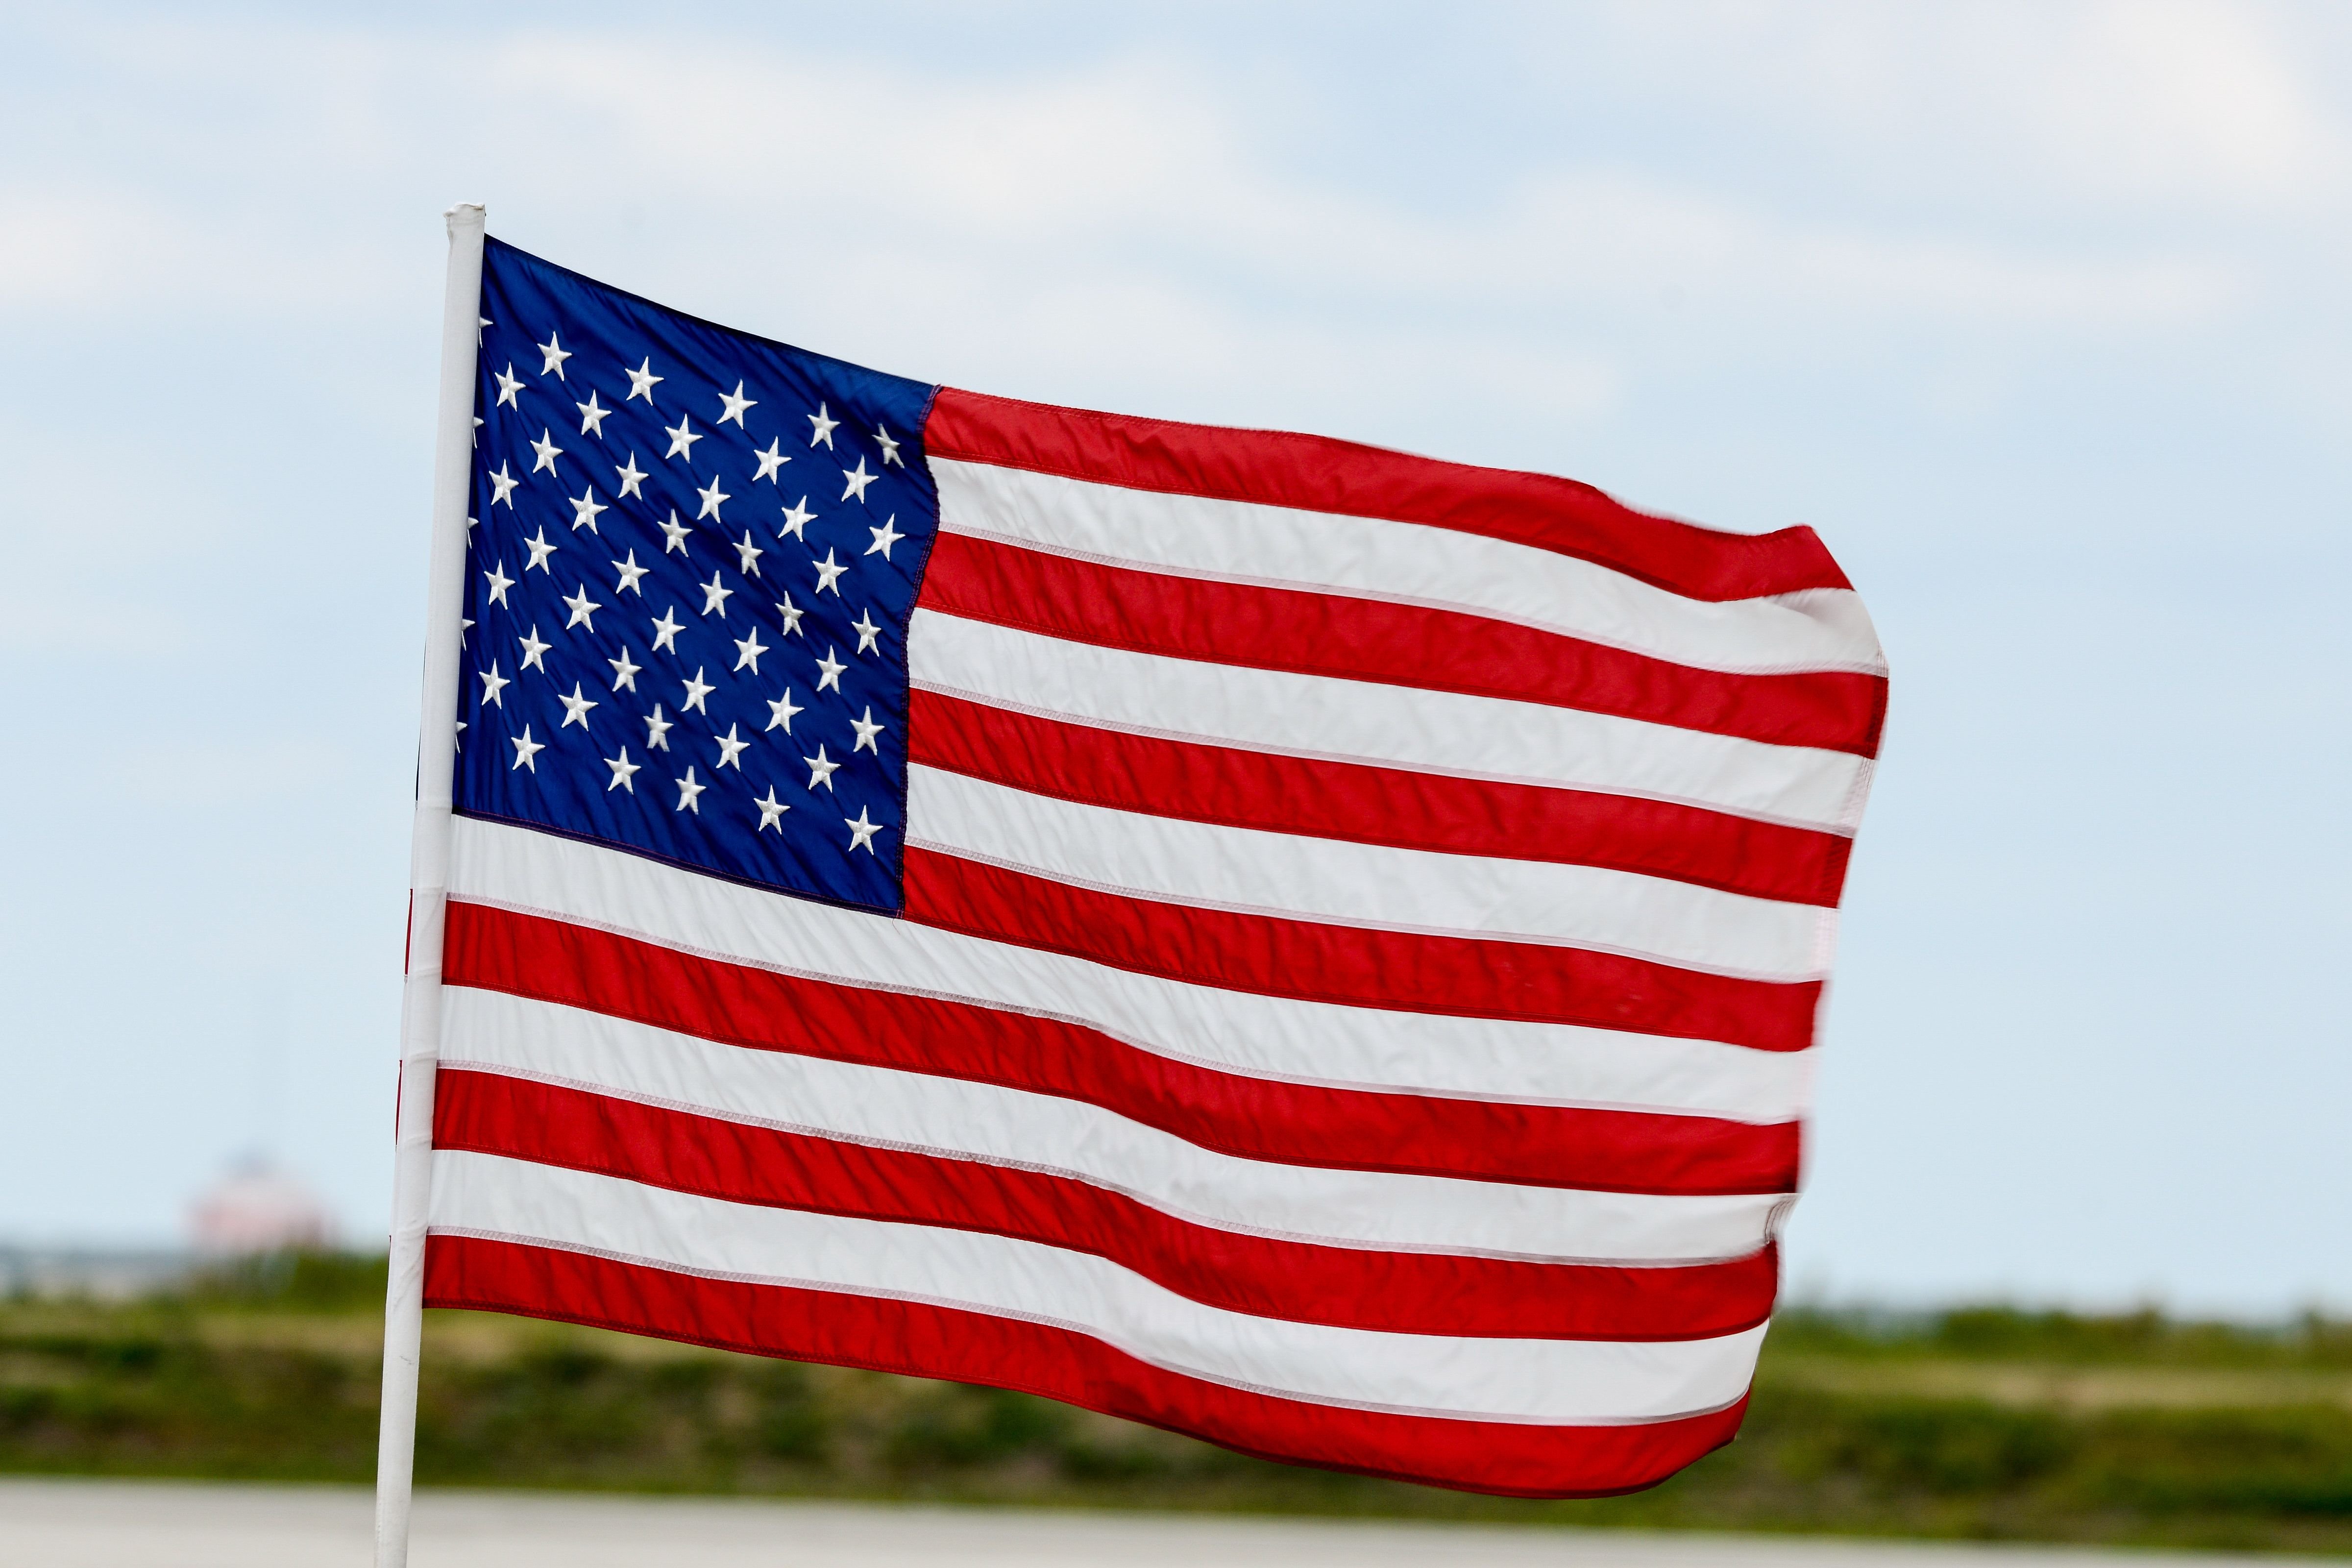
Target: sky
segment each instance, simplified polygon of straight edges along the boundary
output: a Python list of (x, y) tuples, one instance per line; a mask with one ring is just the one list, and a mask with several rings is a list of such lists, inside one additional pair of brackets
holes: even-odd
[(243, 1153), (261, 1148), (319, 1188), (356, 1245), (384, 1232), (446, 205), (483, 200), (494, 235), (677, 308), (899, 374), (1066, 405), (1320, 433), (1591, 481), (1634, 505), (1738, 531), (1813, 525), (1870, 604), (1895, 671), (1889, 738), (1851, 880), (1790, 1279), (1809, 1298), (1906, 1305), (1989, 1298), (2264, 1316), (2352, 1302), (2352, 1030), (2347, 1030), (2347, 438), (2352, 433), (2352, 10), (2255, 4), (1255, 5), (411, 5), (375, 18), (342, 8), (10, 6), (0, 13), (0, 646), (10, 679), (0, 804), (0, 1241), (124, 1245), (174, 1241), (192, 1197)]

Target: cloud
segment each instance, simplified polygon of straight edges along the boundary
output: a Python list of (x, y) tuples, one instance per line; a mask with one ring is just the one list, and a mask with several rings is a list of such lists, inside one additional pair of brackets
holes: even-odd
[(383, 258), (362, 245), (291, 233), (284, 223), (176, 199), (165, 190), (125, 183), (76, 182), (68, 188), (0, 187), (0, 309), (94, 314), (182, 306), (241, 311), (331, 309), (384, 289), (393, 282)]
[(1609, 56), (1627, 65), (1633, 90), (1810, 132), (1817, 170), (1876, 167), (1948, 199), (1959, 187), (1980, 184), (2012, 207), (2090, 200), (2118, 209), (2178, 215), (2341, 208), (2346, 133), (2311, 77), (2308, 55), (2277, 6), (2215, 0), (1989, 0), (1957, 7), (1890, 6), (1853, 0), (1804, 6), (1720, 0), (1717, 4), (1668, 6), (1622, 3), (1608, 13)]
[(2236, 284), (2223, 263), (2193, 254), (2075, 255), (2001, 245), (1966, 234), (1790, 217), (1748, 201), (1624, 170), (1601, 168), (1544, 173), (1531, 178), (1479, 224), (1433, 225), (1394, 213), (1321, 207), (1299, 221), (1297, 244), (1278, 248), (1279, 262), (1295, 269), (1358, 256), (1360, 277), (1433, 300), (1465, 294), (1519, 310), (1553, 302), (1647, 301), (1669, 286), (1718, 308), (1771, 314), (1792, 310), (1855, 325), (1897, 316), (1915, 322), (2060, 324), (2096, 329), (2199, 319), (2226, 306)]
[[(658, 180), (674, 198), (740, 207), (750, 187), (829, 204), (874, 242), (948, 245), (959, 259), (1016, 289), (1113, 275), (1168, 280), (1209, 270), (1325, 300), (1390, 302), (1403, 295), (1444, 310), (1461, 301), (1518, 310), (1567, 297), (1651, 296), (1663, 276), (1707, 290), (1834, 311), (1857, 309), (2027, 321), (2135, 322), (2208, 311), (2228, 290), (2217, 267), (2194, 257), (2050, 255), (1965, 235), (1894, 232), (1773, 215), (1747, 202), (1615, 167), (1534, 164), (1489, 208), (1439, 219), (1391, 200), (1282, 177), (1249, 152), (1248, 128), (1202, 84), (1142, 62), (1111, 61), (1049, 81), (948, 85), (919, 76), (743, 51), (717, 67), (694, 48), (650, 48), (632, 40), (511, 39), (482, 69), (500, 82), (510, 136), (553, 118), (599, 113), (620, 121), (590, 163), (568, 167), (584, 200), (622, 165), (635, 182)], [(758, 222), (740, 211), (717, 221), (740, 229)]]
[(2106, 0), (2064, 31), (2060, 50), (2032, 73), (2033, 90), (2024, 100), (2026, 127), (2079, 184), (2147, 200), (2194, 195), (2226, 205), (2284, 205), (2312, 201), (2341, 172), (2341, 135), (2318, 105), (2284, 45), (2255, 8), (2195, 0)]
[[(214, 164), (254, 169), (314, 199), (258, 214), (250, 188), (221, 199), (118, 165), (72, 189), (0, 194), (0, 307), (93, 310), (180, 305), (313, 312), (374, 308), (414, 290), (377, 241), (394, 203), (424, 187), (492, 194), (495, 217), (594, 245), (563, 253), (593, 271), (596, 254), (686, 298), (761, 298), (839, 342), (935, 353), (946, 297), (959, 300), (958, 326), (1013, 352), (1013, 321), (1034, 367), (1119, 363), (1179, 375), (1267, 363), (1251, 342), (1328, 358), (1352, 378), (1365, 354), (1414, 356), (1433, 328), (1458, 352), (1496, 363), (1542, 351), (1566, 312), (1654, 303), (1665, 286), (1708, 308), (1851, 328), (1885, 320), (2127, 328), (2212, 316), (2241, 286), (2225, 262), (2195, 251), (2022, 244), (1975, 230), (1775, 208), (1769, 197), (1562, 154), (1529, 158), (1484, 206), (1437, 216), (1392, 194), (1286, 173), (1262, 153), (1252, 119), (1204, 76), (1149, 57), (1109, 57), (1045, 74), (951, 77), (868, 58), (615, 31), (508, 32), (457, 51), (411, 35), (213, 28), (108, 55), (128, 101), (142, 72), (199, 70), (241, 112), (197, 121)], [(2256, 32), (2205, 7), (2172, 4), (2158, 26), (2087, 12), (2010, 119), (2059, 129), (2094, 163), (2107, 138), (2158, 165), (2255, 184), (2303, 178), (2317, 135)], [(1789, 29), (1736, 7), (1728, 33), (1766, 51), (1762, 76), (1852, 119), (1920, 76), (1958, 26)], [(1590, 344), (1543, 382), (1579, 388), (1563, 407), (1601, 407), (1610, 375)], [(2123, 61), (2071, 96), (2044, 90), (2047, 76), (2087, 53)], [(2001, 12), (1993, 43), (2024, 52), (2019, 15)], [(2147, 131), (2160, 102), (2169, 140)]]

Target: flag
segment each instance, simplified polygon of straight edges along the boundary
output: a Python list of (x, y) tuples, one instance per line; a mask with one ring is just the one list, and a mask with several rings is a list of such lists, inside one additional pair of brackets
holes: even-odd
[(1773, 1298), (1840, 890), (1885, 709), (1884, 661), (1857, 595), (1809, 529), (1737, 536), (1632, 511), (1589, 487), (1301, 436), (1181, 425), (1009, 401), (882, 374), (664, 309), (490, 240), (484, 253), (425, 1289), (428, 1304), (534, 1314), (761, 1353), (1022, 1389), (1282, 1459), (1503, 1494), (1585, 1496), (1651, 1485), (1735, 1434)]

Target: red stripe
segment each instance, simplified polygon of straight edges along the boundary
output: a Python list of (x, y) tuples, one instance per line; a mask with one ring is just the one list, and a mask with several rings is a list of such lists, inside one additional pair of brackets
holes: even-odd
[(1324, 437), (1193, 425), (1051, 406), (941, 388), (921, 437), (926, 453), (1142, 489), (1425, 524), (1520, 543), (1591, 561), (1696, 599), (1720, 601), (1851, 584), (1811, 529), (1798, 526), (1759, 536), (1727, 533), (1630, 510), (1592, 487), (1555, 477), (1454, 464)]
[(942, 531), (934, 543), (919, 596), (924, 608), (1079, 642), (1216, 663), (1524, 701), (1609, 714), (1759, 742), (1874, 755), (1878, 743), (1888, 682), (1882, 677), (1832, 671), (1754, 676), (1706, 670), (1471, 614), (1300, 590), (1233, 584), (1172, 574), (1117, 567)]
[(1538, 1497), (1598, 1496), (1648, 1487), (1732, 1438), (1746, 1404), (1708, 1415), (1625, 1426), (1556, 1426), (1372, 1413), (1246, 1392), (1158, 1368), (1077, 1331), (971, 1310), (794, 1288), (723, 1280), (513, 1242), (436, 1234), (426, 1245), (425, 1300), (431, 1306), (523, 1313), (757, 1353), (1010, 1388), (1192, 1435), (1266, 1458), (1472, 1490)]
[(1851, 837), (1751, 820), (1686, 805), (1606, 794), (1437, 775), (1404, 769), (1294, 757), (1193, 741), (1174, 741), (1013, 710), (919, 689), (910, 693), (908, 741), (913, 762), (1058, 798), (1198, 822), (1439, 852), (1610, 868), (1772, 900), (1835, 908), (1852, 848)]
[(1548, 1264), (1280, 1241), (1182, 1221), (1139, 1201), (1076, 1179), (781, 1131), (490, 1073), (447, 1068), (436, 1092), (434, 1145), (597, 1173), (723, 1201), (995, 1234), (1101, 1257), (1190, 1300), (1248, 1315), (1363, 1330), (1454, 1336), (1644, 1341), (1711, 1337), (1752, 1328), (1769, 1314), (1777, 1264), (1771, 1248), (1724, 1264), (1652, 1268)]
[(1757, 1125), (1715, 1118), (1503, 1103), (1315, 1087), (1224, 1073), (1150, 1053), (1076, 1023), (884, 990), (826, 983), (698, 956), (591, 928), (452, 900), (446, 910), (444, 982), (558, 1003), (722, 1043), (983, 1082), (1087, 1102), (1221, 1152), (1287, 1163), (1507, 1181), (1517, 1184), (1680, 1194), (1791, 1192), (1798, 1173), (1800, 1123)]
[(1809, 1047), (1820, 982), (1769, 982), (1715, 975), (1643, 959), (1551, 945), (1396, 932), (1171, 903), (1101, 892), (908, 845), (902, 865), (906, 918), (973, 935), (1064, 953), (1187, 983), (1322, 1002), (1420, 1012), (1580, 1025), (1717, 1041), (1773, 1051)]

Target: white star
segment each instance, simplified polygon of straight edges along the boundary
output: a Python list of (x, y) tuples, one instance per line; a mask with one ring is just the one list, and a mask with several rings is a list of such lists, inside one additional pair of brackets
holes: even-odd
[(703, 680), (704, 670), (699, 666), (694, 677), (682, 683), (687, 696), (681, 711), (702, 711), (707, 715), (706, 698), (716, 687)]
[(874, 541), (866, 553), (870, 554), (877, 552), (884, 554), (886, 561), (890, 559), (892, 546), (906, 536), (895, 531), (895, 514), (892, 514), (881, 527), (868, 529)]
[(455, 749), (462, 752), (463, 744), (462, 736), (465, 730), (468, 727), (467, 722), (463, 721), (457, 721), (455, 724)]
[(878, 424), (873, 437), (883, 454), (883, 459), (886, 467), (894, 464), (904, 467), (898, 449), (899, 442), (890, 436), (885, 427)]
[(847, 563), (835, 563), (834, 552), (830, 549), (824, 561), (811, 563), (820, 577), (815, 592), (834, 591), (838, 595), (836, 581), (848, 568)]
[(604, 759), (607, 766), (613, 770), (613, 776), (608, 785), (608, 793), (614, 787), (626, 788), (633, 795), (634, 790), (632, 779), (635, 773), (642, 770), (642, 765), (630, 763), (626, 747), (623, 745), (616, 758)]
[(635, 371), (624, 369), (631, 382), (631, 389), (625, 401), (642, 396), (652, 405), (652, 386), (666, 379), (649, 373), (650, 361), (648, 355)]
[(714, 742), (721, 749), (717, 767), (735, 767), (740, 773), (740, 754), (752, 743), (748, 740), (739, 738), (737, 725), (730, 723), (730, 731), (725, 737), (713, 737)]
[(635, 465), (634, 451), (625, 464), (615, 468), (621, 484), (617, 499), (626, 499), (632, 496), (642, 498), (642, 482), (648, 476), (646, 471), (638, 469)]
[(507, 605), (507, 593), (515, 584), (515, 580), (504, 577), (502, 561), (489, 574), (485, 574), (487, 593), (490, 603), (503, 606)]
[(518, 639), (524, 650), (525, 655), (520, 668), (539, 668), (545, 674), (543, 656), (553, 645), (537, 639), (535, 623), (527, 637)]
[(509, 771), (527, 767), (535, 773), (535, 756), (538, 752), (546, 749), (546, 743), (537, 742), (532, 740), (530, 728), (528, 724), (521, 738), (511, 742), (517, 751), (517, 756)]
[(757, 405), (757, 401), (742, 396), (744, 383), (740, 377), (734, 394), (721, 394), (722, 413), (718, 423), (721, 424), (730, 421), (737, 423), (740, 430), (744, 428), (743, 414), (751, 407)]
[(580, 433), (602, 437), (601, 424), (613, 411), (599, 405), (596, 392), (593, 389), (588, 403), (574, 405), (583, 417)]
[(701, 499), (703, 505), (697, 521), (718, 517), (721, 504), (731, 497), (720, 490), (719, 476), (715, 475), (709, 487), (696, 492)]
[(478, 318), (478, 349), (480, 344), (482, 337), (482, 330), (495, 324), (489, 318)]
[(543, 426), (541, 440), (529, 444), (536, 458), (532, 472), (544, 471), (555, 472), (555, 459), (562, 455), (562, 449), (551, 441), (551, 432)]
[(713, 577), (709, 584), (698, 584), (705, 595), (706, 602), (702, 614), (706, 616), (717, 612), (723, 620), (725, 616), (725, 602), (735, 591), (722, 586), (719, 573), (715, 570)]
[(662, 427), (671, 439), (671, 446), (665, 457), (675, 458), (684, 454), (691, 463), (690, 448), (694, 443), (703, 438), (702, 435), (691, 431), (689, 419), (682, 414), (680, 425), (676, 427)]
[[(468, 540), (470, 541), (473, 531), (478, 525), (478, 519), (469, 516), (467, 520), (467, 525)], [(478, 419), (477, 424), (481, 423)]]
[(505, 372), (498, 374), (493, 378), (499, 388), (498, 405), (513, 405), (519, 407), (517, 397), (524, 384), (513, 374), (510, 362)]
[(772, 784), (763, 798), (755, 799), (753, 803), (761, 814), (759, 826), (755, 832), (772, 826), (781, 834), (780, 817), (791, 807), (775, 798), (773, 788)]
[(819, 412), (808, 416), (814, 427), (809, 445), (813, 447), (821, 443), (830, 449), (833, 446), (832, 434), (840, 422), (830, 418), (825, 405), (821, 402)]
[(530, 559), (526, 566), (526, 572), (532, 569), (549, 570), (546, 560), (560, 548), (556, 545), (545, 540), (543, 526), (533, 538), (524, 542), (530, 552)]
[(842, 764), (827, 758), (824, 747), (821, 744), (818, 752), (813, 757), (804, 756), (803, 761), (811, 767), (812, 773), (808, 789), (813, 790), (821, 784), (830, 792), (833, 787), (830, 782), (832, 773)]
[(566, 717), (562, 727), (568, 727), (576, 723), (584, 730), (588, 727), (587, 711), (599, 704), (596, 700), (586, 699), (583, 693), (581, 684), (575, 680), (574, 691), (568, 696), (559, 696), (559, 700), (566, 710)]
[(478, 431), (485, 422), (479, 416), (472, 417), (472, 431), (469, 440), (469, 444), (473, 449), (478, 449)]
[(586, 623), (593, 635), (594, 630), (593, 617), (593, 613), (604, 606), (589, 598), (583, 583), (574, 595), (562, 599), (570, 612), (570, 618), (566, 624), (566, 629)]
[(479, 677), (484, 683), (484, 689), (480, 700), (483, 704), (503, 706), (501, 694), (503, 687), (513, 682), (499, 674), (496, 660), (487, 672), (480, 672)]
[(635, 561), (632, 548), (624, 562), (614, 564), (620, 575), (615, 593), (628, 592), (643, 595), (638, 581), (651, 571), (649, 567), (638, 565)]
[(667, 750), (667, 734), (669, 730), (675, 727), (674, 722), (664, 717), (660, 704), (656, 707), (645, 720), (649, 731), (647, 744), (649, 750)]
[(753, 454), (760, 466), (754, 477), (755, 483), (761, 479), (768, 479), (780, 484), (778, 472), (782, 465), (792, 461), (791, 456), (781, 453), (781, 437), (772, 439), (771, 447), (764, 451), (755, 449)]
[(698, 816), (698, 796), (708, 786), (696, 781), (694, 775), (694, 768), (690, 766), (685, 777), (674, 780), (679, 790), (679, 801), (676, 809), (682, 811), (691, 809)]
[(768, 731), (782, 727), (789, 734), (791, 731), (791, 719), (804, 709), (792, 703), (790, 690), (787, 687), (782, 697), (769, 701), (772, 716)]
[(558, 334), (551, 328), (550, 340), (547, 343), (533, 345), (540, 349), (544, 358), (541, 375), (551, 371), (558, 375), (559, 381), (564, 380), (563, 362), (573, 356), (570, 352), (562, 350)]
[(683, 554), (687, 554), (686, 542), (690, 531), (690, 526), (679, 521), (674, 508), (667, 521), (657, 525), (666, 536), (665, 552), (674, 552)]
[(848, 847), (850, 853), (860, 847), (866, 847), (870, 855), (874, 853), (871, 840), (882, 825), (874, 824), (869, 820), (865, 807), (861, 806), (861, 811), (856, 818), (844, 818), (845, 825), (850, 828), (853, 836)]
[(593, 486), (584, 488), (581, 498), (569, 498), (575, 510), (575, 519), (572, 529), (576, 531), (582, 526), (587, 526), (592, 532), (599, 532), (595, 519), (606, 507), (593, 500)]
[(612, 689), (616, 692), (625, 689), (635, 691), (635, 677), (644, 668), (631, 661), (628, 650), (625, 646), (619, 658), (605, 661), (615, 671)]
[(777, 601), (776, 607), (782, 619), (784, 632), (788, 635), (801, 635), (800, 623), (804, 612), (791, 604), (788, 598)]
[(880, 627), (870, 620), (870, 611), (862, 611), (860, 618), (852, 624), (852, 628), (859, 634), (859, 643), (856, 652), (861, 655), (876, 649)]
[(878, 744), (876, 738), (887, 727), (871, 720), (871, 708), (868, 704), (861, 719), (852, 721), (852, 727), (857, 735), (852, 751), (862, 749), (874, 751), (878, 758)]
[(879, 476), (867, 473), (861, 454), (856, 470), (844, 472), (845, 486), (842, 500), (846, 500), (854, 498), (863, 501), (865, 489)]
[(806, 498), (804, 494), (793, 507), (783, 509), (784, 525), (779, 535), (780, 539), (787, 533), (795, 538), (803, 538), (805, 525), (816, 515), (806, 508)]
[(460, 637), (461, 648), (466, 645), (467, 634), (478, 624), (472, 619), (460, 616)]
[(742, 541), (735, 546), (740, 559), (740, 570), (748, 576), (760, 575), (755, 561), (765, 552), (752, 543), (753, 534), (747, 529)]
[(829, 688), (839, 690), (839, 677), (847, 667), (834, 658), (834, 649), (829, 648), (826, 657), (819, 662), (820, 679), (817, 688), (819, 691)]
[(505, 503), (512, 510), (511, 493), (520, 481), (509, 473), (509, 464), (502, 460), (500, 470), (487, 476), (494, 487), (493, 504)]
[(675, 610), (674, 605), (662, 617), (652, 622), (655, 634), (653, 651), (662, 651), (666, 648), (675, 654), (675, 638), (684, 626), (674, 619)]
[(739, 660), (734, 668), (739, 671), (749, 667), (756, 675), (759, 657), (769, 649), (758, 641), (756, 625), (746, 638), (737, 640), (735, 644), (739, 651)]

